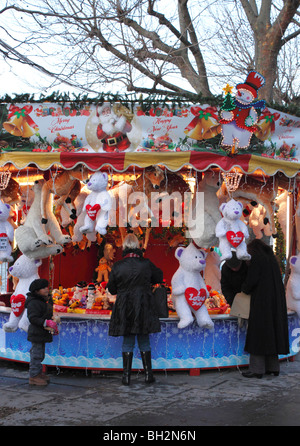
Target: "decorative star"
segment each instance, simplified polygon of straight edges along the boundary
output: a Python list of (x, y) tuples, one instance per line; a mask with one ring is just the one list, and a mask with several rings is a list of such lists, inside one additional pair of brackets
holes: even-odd
[(233, 89), (233, 87), (228, 84), (227, 83), (226, 87), (223, 88), (223, 92), (224, 91), (226, 95), (230, 93), (230, 95)]

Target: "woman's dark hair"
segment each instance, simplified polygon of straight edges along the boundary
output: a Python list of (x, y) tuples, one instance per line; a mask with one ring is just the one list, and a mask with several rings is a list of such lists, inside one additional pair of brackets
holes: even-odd
[(272, 247), (263, 242), (262, 240), (258, 239), (254, 239), (248, 244), (247, 248), (248, 252), (250, 255), (259, 254), (266, 254), (270, 256), (275, 257)]

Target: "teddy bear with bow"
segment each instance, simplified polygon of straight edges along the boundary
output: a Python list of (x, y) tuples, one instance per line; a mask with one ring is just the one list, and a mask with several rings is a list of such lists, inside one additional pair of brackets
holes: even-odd
[(108, 224), (109, 214), (112, 204), (111, 196), (107, 190), (108, 178), (107, 173), (98, 171), (91, 176), (87, 184), (87, 188), (91, 191), (85, 200), (82, 212), (84, 220), (82, 225), (79, 229), (82, 234), (97, 232), (102, 235), (106, 235), (106, 228)]
[(19, 328), (27, 332), (29, 325), (29, 321), (27, 315), (27, 311), (25, 308), (25, 303), (29, 289), (29, 287), (32, 281), (39, 278), (38, 269), (42, 262), (41, 260), (27, 258), (24, 254), (19, 257), (9, 269), (9, 273), (14, 277), (19, 279), (15, 289), (10, 299), (11, 307), (11, 311), (9, 321), (2, 326), (5, 332), (14, 332)]
[(206, 299), (209, 295), (205, 282), (200, 273), (205, 269), (206, 263), (206, 252), (202, 249), (198, 249), (192, 242), (186, 247), (178, 247), (175, 252), (175, 256), (179, 262), (179, 267), (171, 279), (172, 291), (172, 299), (178, 316), (180, 320), (178, 324), (178, 328), (184, 328), (193, 323), (195, 317), (199, 326), (211, 329), (214, 325), (204, 304)]
[(10, 205), (0, 200), (0, 262), (9, 262), (13, 261), (13, 257), (11, 256), (12, 248), (10, 242), (12, 242), (14, 237), (14, 229), (9, 220), (11, 209)]
[(223, 216), (216, 226), (216, 235), (219, 239), (219, 248), (221, 252), (221, 261), (229, 259), (232, 257), (232, 248), (236, 249), (237, 258), (241, 260), (250, 260), (251, 256), (247, 251), (247, 247), (245, 239), (249, 238), (249, 234), (247, 226), (241, 219), (243, 208), (242, 203), (232, 199), (226, 203), (222, 203), (219, 209)]

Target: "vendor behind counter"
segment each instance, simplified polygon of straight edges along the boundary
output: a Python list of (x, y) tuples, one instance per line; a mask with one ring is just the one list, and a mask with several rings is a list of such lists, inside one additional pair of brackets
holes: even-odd
[(247, 266), (246, 262), (238, 259), (235, 252), (232, 252), (232, 258), (225, 261), (222, 267), (221, 272), (221, 287), (222, 293), (226, 299), (227, 302), (231, 307), (233, 302), (234, 298), (237, 293), (241, 292), (242, 285), (245, 280), (247, 272)]

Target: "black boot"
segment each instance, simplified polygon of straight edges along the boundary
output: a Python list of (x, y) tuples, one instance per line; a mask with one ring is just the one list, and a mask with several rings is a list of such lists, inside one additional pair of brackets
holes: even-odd
[(129, 385), (130, 383), (131, 368), (132, 364), (133, 352), (124, 352), (122, 353), (123, 359), (123, 371), (122, 384), (125, 385)]
[(151, 351), (142, 352), (141, 350), (140, 354), (141, 353), (142, 360), (145, 373), (145, 382), (149, 384), (155, 382), (155, 379), (153, 375), (151, 361)]

